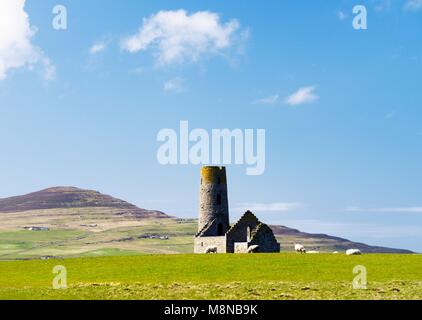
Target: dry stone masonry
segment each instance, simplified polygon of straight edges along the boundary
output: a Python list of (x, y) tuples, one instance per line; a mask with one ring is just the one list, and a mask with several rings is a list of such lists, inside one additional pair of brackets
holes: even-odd
[(238, 253), (259, 252), (261, 253), (280, 252), (280, 245), (277, 241), (271, 229), (265, 224), (261, 223), (253, 213), (248, 211), (241, 217), (239, 221), (232, 226), (229, 223), (229, 217), (227, 183), (226, 170), (224, 167), (203, 167), (201, 171), (200, 200), (200, 205), (198, 227), (198, 232), (195, 237), (194, 242), (194, 253), (201, 253), (213, 252), (220, 253)]

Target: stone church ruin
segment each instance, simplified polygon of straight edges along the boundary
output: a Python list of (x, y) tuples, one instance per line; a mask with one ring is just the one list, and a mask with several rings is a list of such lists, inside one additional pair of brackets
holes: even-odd
[(226, 169), (223, 167), (203, 167), (201, 171), (200, 198), (200, 205), (198, 227), (198, 232), (195, 236), (194, 243), (194, 253), (249, 253), (253, 252), (264, 253), (280, 252), (280, 245), (277, 241), (270, 227), (259, 221), (255, 215), (248, 210), (234, 225), (230, 226), (229, 219), (229, 214)]

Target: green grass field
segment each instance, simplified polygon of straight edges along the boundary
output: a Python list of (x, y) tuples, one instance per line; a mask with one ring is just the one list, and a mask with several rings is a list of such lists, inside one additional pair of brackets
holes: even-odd
[[(418, 299), (422, 299), (422, 255), (375, 255), (351, 256), (327, 254), (311, 255), (303, 255), (291, 253), (275, 254), (235, 255), (153, 255), (83, 258), (58, 260), (6, 261), (0, 262), (0, 299), (6, 299)], [(353, 268), (357, 265), (366, 266), (368, 284), (366, 290), (357, 290), (352, 288)], [(67, 289), (53, 290), (52, 283), (54, 276), (52, 270), (55, 265), (64, 265), (67, 270)]]

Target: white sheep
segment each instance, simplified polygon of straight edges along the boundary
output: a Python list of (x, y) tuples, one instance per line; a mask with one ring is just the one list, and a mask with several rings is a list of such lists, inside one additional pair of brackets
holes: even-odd
[(306, 253), (306, 250), (304, 246), (300, 244), (295, 244), (295, 246), (294, 247), (296, 252), (305, 253)]
[(206, 248), (205, 252), (206, 254), (217, 253), (218, 248), (215, 246), (210, 246)]
[(338, 251), (334, 251), (333, 254), (338, 254), (339, 252)]
[(317, 251), (309, 251), (306, 253), (311, 254), (318, 254), (321, 252)]
[(360, 250), (358, 249), (349, 249), (346, 251), (346, 255), (360, 255), (362, 254)]
[(247, 252), (250, 253), (254, 253), (258, 252), (259, 246), (257, 245), (253, 245), (249, 247), (248, 246)]

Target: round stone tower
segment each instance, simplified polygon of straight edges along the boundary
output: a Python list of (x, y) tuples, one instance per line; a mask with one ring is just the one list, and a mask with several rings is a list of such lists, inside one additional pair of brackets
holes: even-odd
[(209, 236), (222, 236), (229, 230), (229, 214), (228, 201), (227, 184), (226, 171), (225, 167), (220, 167), (206, 166), (201, 169), (200, 201), (198, 232), (201, 232), (205, 226), (210, 225), (215, 220), (212, 227), (207, 234)]

